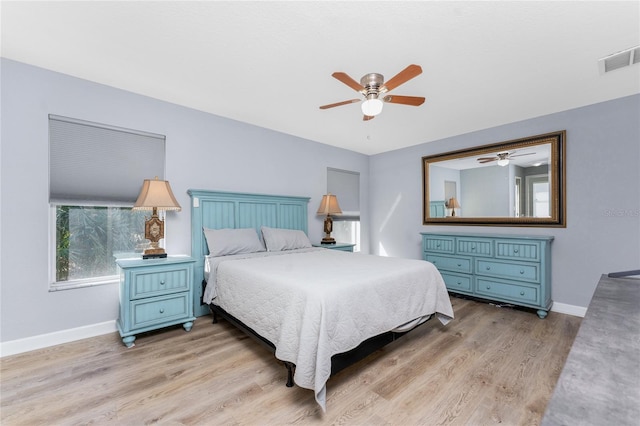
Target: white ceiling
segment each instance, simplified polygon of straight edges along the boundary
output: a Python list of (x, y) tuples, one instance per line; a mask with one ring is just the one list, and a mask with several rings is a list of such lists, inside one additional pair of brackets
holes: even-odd
[[(597, 59), (640, 44), (640, 2), (582, 2), (460, 2), (456, 1), (316, 2), (123, 1), (1, 2), (2, 56), (11, 59), (297, 136), (370, 155), (634, 94), (640, 92), (640, 64), (599, 75)], [(410, 64), (421, 64), (424, 73), (393, 90), (391, 94), (427, 97), (422, 107), (386, 104), (381, 115), (364, 123), (358, 103), (320, 111), (320, 105), (356, 98), (359, 94), (330, 76), (335, 71), (343, 71), (358, 81), (365, 73), (382, 73), (387, 80)], [(478, 141), (482, 144), (500, 141)]]

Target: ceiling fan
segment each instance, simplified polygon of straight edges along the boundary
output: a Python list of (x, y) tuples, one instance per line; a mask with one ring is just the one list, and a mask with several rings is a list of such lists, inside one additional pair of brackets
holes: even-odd
[(354, 99), (321, 106), (320, 109), (326, 109), (358, 102), (362, 102), (363, 121), (367, 121), (372, 119), (382, 111), (383, 102), (408, 105), (413, 106), (418, 106), (425, 102), (425, 98), (421, 97), (394, 95), (387, 95), (380, 99), (381, 96), (422, 73), (422, 68), (418, 65), (412, 64), (407, 67), (385, 83), (383, 75), (375, 73), (366, 74), (361, 79), (359, 84), (344, 72), (334, 72), (332, 76), (363, 95), (365, 99)]
[(496, 161), (499, 166), (505, 166), (509, 164), (509, 160), (513, 158), (523, 156), (535, 154), (534, 152), (514, 155), (516, 151), (508, 152), (510, 151), (504, 151), (506, 152), (501, 152), (492, 157), (481, 157), (477, 159), (479, 163), (483, 164), (491, 162)]

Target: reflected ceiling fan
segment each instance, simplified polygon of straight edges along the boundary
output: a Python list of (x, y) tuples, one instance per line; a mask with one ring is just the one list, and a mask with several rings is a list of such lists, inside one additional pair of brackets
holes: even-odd
[(360, 83), (354, 80), (344, 72), (334, 72), (332, 76), (363, 95), (365, 99), (354, 99), (321, 106), (320, 109), (326, 109), (358, 102), (362, 102), (363, 121), (367, 121), (372, 119), (382, 111), (383, 102), (401, 104), (413, 106), (418, 106), (424, 103), (425, 98), (421, 97), (394, 95), (387, 95), (380, 99), (381, 96), (422, 73), (422, 69), (419, 65), (411, 64), (388, 81), (384, 83), (384, 78), (382, 74), (373, 73), (367, 74), (361, 78)]
[(515, 154), (516, 151), (508, 152), (510, 151), (504, 151), (506, 152), (501, 152), (492, 157), (481, 157), (477, 159), (479, 163), (483, 164), (491, 162), (496, 161), (499, 166), (505, 166), (509, 164), (509, 160), (513, 158), (523, 156), (535, 154), (534, 152), (529, 153)]

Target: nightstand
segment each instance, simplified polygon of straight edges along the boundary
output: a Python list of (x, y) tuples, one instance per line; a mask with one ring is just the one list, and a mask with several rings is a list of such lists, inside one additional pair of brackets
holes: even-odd
[(117, 326), (123, 342), (128, 347), (132, 347), (136, 338), (136, 334), (182, 323), (184, 330), (190, 331), (195, 319), (193, 312), (193, 293), (194, 259), (187, 256), (171, 256), (161, 259), (120, 259), (116, 260), (119, 269), (120, 281), (119, 295), (120, 301), (120, 308)]
[(343, 251), (349, 252), (353, 252), (354, 248), (356, 244), (350, 243), (343, 243), (337, 242), (334, 244), (322, 244), (318, 243), (316, 244), (312, 244), (313, 247), (320, 247), (328, 249)]

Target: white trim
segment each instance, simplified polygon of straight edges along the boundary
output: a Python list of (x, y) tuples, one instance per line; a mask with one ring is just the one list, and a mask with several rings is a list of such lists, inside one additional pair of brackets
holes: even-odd
[[(67, 343), (74, 341), (106, 334), (112, 333), (117, 331), (115, 320), (105, 322), (56, 332), (52, 333), (4, 342), (0, 342), (0, 357), (8, 356), (56, 345)], [(584, 317), (586, 313), (587, 308), (563, 303), (554, 302), (551, 311), (580, 317)]]
[(552, 306), (551, 311), (580, 317), (584, 317), (586, 313), (587, 309), (588, 308), (584, 307), (555, 302), (554, 301)]
[(83, 339), (111, 333), (117, 331), (115, 319), (106, 322), (45, 334), (0, 343), (0, 357), (3, 357), (70, 342)]

